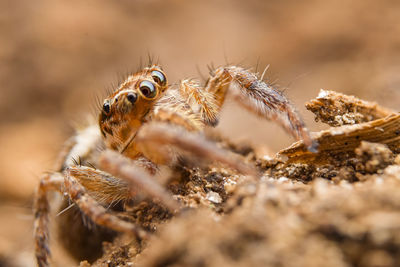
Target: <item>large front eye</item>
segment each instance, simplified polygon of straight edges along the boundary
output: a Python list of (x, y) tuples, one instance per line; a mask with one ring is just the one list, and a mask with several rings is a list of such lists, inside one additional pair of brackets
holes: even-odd
[(155, 70), (151, 72), (151, 75), (155, 82), (156, 82), (160, 85), (165, 85), (166, 83), (166, 78), (164, 74), (161, 71)]
[(110, 111), (110, 104), (107, 102), (106, 101), (103, 105), (103, 110), (107, 115)]
[(152, 99), (156, 97), (157, 95), (157, 90), (155, 86), (152, 82), (148, 81), (145, 80), (140, 83), (139, 90), (142, 95), (145, 99)]

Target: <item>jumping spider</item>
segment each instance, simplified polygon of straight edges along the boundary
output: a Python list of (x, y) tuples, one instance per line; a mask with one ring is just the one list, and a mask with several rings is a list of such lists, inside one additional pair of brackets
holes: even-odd
[[(158, 166), (173, 166), (180, 163), (179, 158), (183, 152), (202, 158), (220, 162), (242, 173), (257, 176), (253, 168), (231, 153), (219, 148), (212, 142), (205, 139), (202, 131), (207, 127), (217, 125), (220, 111), (228, 94), (239, 104), (259, 116), (276, 121), (294, 137), (303, 141), (310, 151), (315, 150), (316, 146), (295, 109), (282, 94), (258, 78), (256, 74), (237, 66), (219, 67), (212, 71), (204, 86), (192, 80), (182, 80), (178, 86), (169, 86), (166, 74), (159, 65), (152, 65), (139, 72), (129, 76), (110, 96), (105, 99), (99, 117), (99, 127), (90, 126), (68, 141), (65, 149), (61, 156), (62, 160), (57, 172), (49, 173), (42, 178), (38, 187), (35, 203), (35, 250), (38, 266), (48, 266), (50, 253), (48, 244), (49, 228), (49, 207), (48, 192), (53, 191), (64, 193), (73, 204), (94, 223), (119, 232), (132, 233), (139, 239), (147, 238), (148, 233), (137, 226), (122, 219), (114, 212), (106, 210), (112, 203), (131, 200), (139, 188), (146, 194), (161, 201), (163, 205), (172, 211), (179, 211), (179, 203), (161, 186), (152, 178), (158, 171)], [(73, 164), (78, 157), (94, 164), (97, 168), (91, 165)]]

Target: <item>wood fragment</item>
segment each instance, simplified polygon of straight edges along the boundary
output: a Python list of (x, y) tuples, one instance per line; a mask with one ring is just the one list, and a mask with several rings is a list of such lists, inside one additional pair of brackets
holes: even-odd
[(323, 122), (335, 127), (345, 125), (350, 125), (357, 124), (383, 118), (392, 114), (396, 113), (396, 111), (382, 107), (376, 103), (362, 100), (355, 97), (335, 92), (336, 91), (329, 91), (321, 89), (317, 97), (306, 104), (306, 108), (315, 114), (316, 116), (315, 120)]
[(313, 153), (309, 152), (304, 144), (300, 141), (287, 148), (282, 150), (277, 154), (277, 158), (284, 160), (286, 164), (291, 163), (326, 164), (344, 154), (348, 155), (354, 155), (354, 150), (359, 147), (362, 141), (385, 144), (394, 152), (400, 152), (400, 113), (384, 108), (374, 103), (364, 101), (352, 96), (349, 96), (331, 91), (322, 90), (316, 99), (310, 101), (306, 106), (317, 115), (317, 119), (330, 125), (334, 126), (343, 125), (339, 127), (335, 127), (313, 134), (313, 138), (319, 143), (318, 153)]

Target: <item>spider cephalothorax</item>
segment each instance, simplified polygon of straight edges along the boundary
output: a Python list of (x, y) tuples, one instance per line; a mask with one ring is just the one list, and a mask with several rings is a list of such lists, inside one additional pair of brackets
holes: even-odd
[[(106, 208), (113, 203), (132, 199), (138, 187), (149, 196), (157, 198), (172, 211), (178, 211), (180, 204), (171, 197), (169, 192), (153, 180), (153, 176), (157, 174), (159, 165), (172, 167), (182, 162), (177, 160), (181, 153), (222, 163), (240, 172), (254, 177), (258, 175), (254, 168), (245, 163), (241, 158), (217, 147), (213, 142), (206, 139), (202, 132), (207, 127), (213, 127), (217, 125), (220, 111), (228, 95), (240, 105), (258, 116), (276, 121), (297, 139), (301, 139), (311, 152), (316, 150), (316, 146), (295, 109), (281, 93), (266, 83), (258, 79), (257, 75), (243, 68), (235, 66), (220, 67), (212, 71), (210, 76), (204, 86), (193, 80), (182, 80), (178, 86), (169, 86), (166, 75), (160, 66), (153, 65), (129, 76), (114, 92), (104, 100), (99, 117), (99, 131), (93, 132), (93, 125), (70, 140), (63, 154), (64, 160), (56, 173), (46, 174), (39, 184), (35, 205), (35, 219), (36, 258), (39, 266), (47, 266), (49, 257), (48, 242), (48, 223), (49, 203), (47, 191), (59, 191), (65, 193), (78, 209), (96, 224), (121, 232), (134, 233), (140, 239), (148, 237), (148, 233), (131, 223), (127, 222), (108, 212)], [(92, 165), (85, 166), (71, 165), (72, 158), (86, 159), (90, 158)], [(100, 142), (105, 149), (100, 157), (97, 148)]]
[(115, 150), (120, 151), (132, 135), (136, 133), (142, 124), (146, 121), (146, 117), (154, 107), (158, 100), (163, 96), (164, 92), (168, 87), (166, 76), (160, 67), (153, 66), (142, 71), (130, 76), (120, 85), (118, 89), (105, 99), (102, 108), (99, 118), (99, 122), (100, 130), (105, 140), (108, 147)]

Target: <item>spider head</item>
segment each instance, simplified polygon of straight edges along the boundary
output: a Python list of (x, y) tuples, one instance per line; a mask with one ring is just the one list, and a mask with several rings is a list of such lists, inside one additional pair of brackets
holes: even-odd
[(140, 127), (146, 119), (146, 115), (150, 112), (154, 105), (168, 87), (166, 75), (159, 66), (154, 65), (128, 77), (125, 81), (121, 83), (117, 90), (104, 100), (101, 112), (99, 118), (99, 123), (100, 129), (108, 147), (117, 150), (121, 149), (124, 144)]

